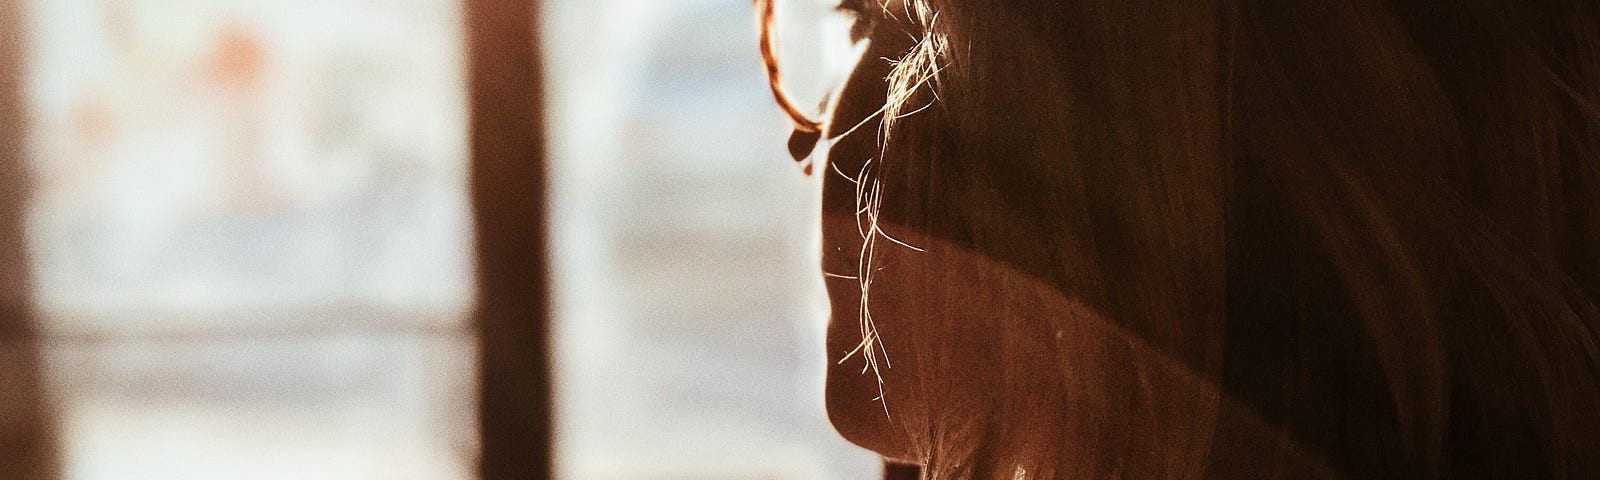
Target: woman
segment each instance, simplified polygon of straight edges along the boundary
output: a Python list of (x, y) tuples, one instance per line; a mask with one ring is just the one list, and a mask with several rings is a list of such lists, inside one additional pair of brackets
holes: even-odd
[(832, 306), (827, 400), (833, 423), (845, 437), (890, 459), (922, 465), (926, 478), (1600, 478), (1600, 352), (1595, 301), (1600, 298), (1600, 7), (1590, 0), (1467, 1), (1446, 5), (1396, 0), (1234, 0), (1139, 2), (1106, 0), (846, 0), (870, 46), (824, 124), (796, 115), (801, 145), (814, 126), (832, 141), (823, 172), (823, 266)]

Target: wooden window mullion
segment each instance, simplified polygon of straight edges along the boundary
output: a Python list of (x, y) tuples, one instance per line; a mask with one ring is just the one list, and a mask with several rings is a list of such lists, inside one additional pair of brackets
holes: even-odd
[(55, 439), (42, 369), (42, 345), (33, 306), (28, 256), (24, 231), (31, 184), (27, 175), (25, 139), (28, 117), (22, 96), (25, 50), (22, 0), (0, 0), (0, 393), (0, 480), (19, 479), (46, 479), (59, 477)]
[(538, 43), (536, 0), (466, 0), (471, 140), (471, 189), (477, 258), (477, 325), (480, 342), (480, 424), (482, 444), (480, 471), (482, 480), (543, 479), (552, 477), (551, 440), (550, 360), (548, 355), (549, 289), (547, 274), (544, 116)]

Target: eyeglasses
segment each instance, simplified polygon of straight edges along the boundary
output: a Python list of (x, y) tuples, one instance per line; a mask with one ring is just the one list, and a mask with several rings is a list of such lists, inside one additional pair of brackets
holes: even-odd
[(774, 26), (776, 22), (774, 0), (754, 0), (760, 19), (759, 43), (769, 85), (776, 101), (790, 118), (797, 131), (820, 134), (822, 126), (822, 121), (812, 119), (798, 109), (785, 92), (782, 84), (773, 37)]
[[(797, 22), (819, 27), (816, 46), (822, 61), (821, 76), (802, 79), (801, 86), (833, 85), (837, 87), (843, 84), (862, 59), (864, 42), (870, 38), (880, 12), (885, 8), (882, 0), (838, 0), (830, 13), (821, 17), (811, 17), (815, 22)], [(789, 118), (794, 128), (788, 142), (789, 153), (810, 174), (811, 166), (809, 156), (823, 136), (832, 109), (840, 99), (826, 95), (818, 116), (813, 117), (797, 106), (783, 84), (774, 34), (780, 23), (776, 20), (775, 3), (779, 0), (753, 0), (759, 21), (759, 46), (770, 89), (777, 104)], [(786, 20), (782, 25), (795, 26), (793, 22)]]
[(811, 165), (807, 160), (821, 138), (824, 122), (810, 117), (796, 106), (783, 87), (773, 37), (776, 22), (774, 0), (753, 0), (759, 16), (759, 44), (769, 86), (777, 103), (790, 119), (795, 128), (788, 142), (789, 152), (796, 162), (801, 162), (807, 176), (811, 171)]

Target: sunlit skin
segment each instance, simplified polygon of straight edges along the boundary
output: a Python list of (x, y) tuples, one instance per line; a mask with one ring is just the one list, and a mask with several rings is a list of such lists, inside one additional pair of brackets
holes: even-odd
[(830, 144), (812, 171), (822, 179), (821, 264), (829, 297), (827, 405), (834, 427), (848, 440), (893, 459), (922, 466), (922, 479), (1162, 478), (1592, 478), (1600, 468), (1599, 366), (1597, 235), (1594, 115), (1598, 82), (1595, 3), (1569, 0), (1422, 7), (1409, 2), (1164, 2), (1138, 6), (1115, 0), (909, 1), (845, 0), (844, 9), (872, 14), (866, 51), (821, 126)]
[[(857, 223), (856, 184), (844, 175), (855, 175), (862, 164), (877, 154), (877, 110), (884, 104), (889, 64), (878, 59), (895, 55), (894, 48), (881, 40), (869, 38), (867, 51), (840, 91), (839, 97), (825, 128), (827, 137), (831, 139), (822, 168), (822, 265), (831, 306), (831, 316), (827, 333), (827, 351), (830, 358), (826, 394), (829, 416), (837, 430), (850, 441), (890, 458), (912, 460), (910, 447), (903, 433), (906, 420), (916, 414), (920, 401), (910, 395), (902, 375), (886, 375), (883, 390), (896, 392), (892, 399), (881, 398), (874, 372), (864, 370), (865, 362), (858, 348), (863, 340), (860, 328), (860, 283), (857, 278), (862, 242)], [(883, 343), (881, 350), (888, 352), (890, 362), (899, 360), (897, 371), (912, 371), (916, 365), (896, 340)], [(894, 298), (888, 281), (877, 284), (879, 301)], [(903, 332), (889, 315), (890, 322), (877, 324), (880, 331)], [(859, 124), (863, 126), (846, 136), (840, 135)], [(883, 408), (892, 400), (894, 411)], [(850, 358), (843, 358), (850, 351), (857, 351)], [(898, 272), (891, 270), (883, 273), (893, 276)]]
[[(879, 156), (879, 109), (884, 105), (890, 62), (913, 44), (910, 37), (895, 29), (878, 28), (841, 92), (824, 129), (831, 143), (818, 170), (822, 178), (822, 268), (832, 309), (826, 338), (829, 361), (825, 398), (832, 425), (848, 440), (892, 460), (921, 464), (930, 453), (913, 439), (950, 436), (929, 430), (968, 428), (992, 420), (996, 406), (1035, 412), (1043, 427), (1036, 432), (989, 432), (986, 441), (1027, 441), (1071, 471), (1090, 472), (1104, 455), (1092, 441), (1071, 446), (1061, 439), (1105, 435), (1100, 413), (1116, 411), (1117, 399), (1103, 392), (1129, 388), (1150, 388), (1160, 408), (1203, 428), (1219, 416), (1235, 423), (1236, 441), (1261, 441), (1271, 446), (1283, 436), (1245, 407), (1220, 393), (1216, 386), (1060, 290), (990, 256), (898, 224), (891, 218), (878, 218), (878, 228), (895, 240), (877, 239), (868, 292), (873, 343), (864, 344), (862, 318), (863, 228), (870, 230), (872, 218), (859, 212), (857, 176), (864, 163)], [(1073, 365), (1065, 377), (1000, 378), (998, 352), (1005, 350), (1023, 361), (1023, 371), (1056, 372), (1060, 361)], [(1210, 434), (1173, 442), (1172, 463), (1203, 464)], [(1333, 478), (1331, 472), (1297, 446), (1281, 449), (1284, 455), (1300, 459), (1302, 478)], [(876, 369), (865, 362), (868, 354), (876, 355)], [(1006, 467), (994, 474), (1011, 478)]]
[[(895, 219), (858, 215), (856, 176), (865, 162), (879, 155), (879, 109), (884, 105), (890, 62), (912, 45), (910, 37), (893, 28), (879, 28), (841, 93), (826, 129), (831, 142), (823, 169), (822, 264), (832, 309), (826, 344), (830, 357), (826, 396), (831, 421), (844, 438), (893, 460), (916, 463), (926, 460), (912, 438), (927, 437), (929, 428), (957, 428), (982, 422), (996, 404), (1013, 400), (1031, 404), (1042, 414), (1063, 411), (1062, 400), (1093, 389), (1070, 392), (1054, 377), (1024, 380), (1031, 388), (1017, 390), (1017, 380), (992, 375), (1000, 348), (1033, 353), (1020, 356), (1038, 359), (1038, 371), (1054, 371), (1055, 347), (1066, 341), (1083, 372), (1115, 372), (1102, 350), (1107, 343), (1129, 343), (1129, 335), (1049, 285), (986, 255), (895, 223)], [(874, 219), (883, 234), (873, 247), (868, 309), (877, 335), (864, 345), (862, 321), (862, 229), (871, 230)], [(1153, 350), (1140, 350), (1140, 355), (1189, 393), (1211, 390)], [(1071, 328), (1025, 342), (1016, 342), (1019, 332), (1052, 331), (1050, 319), (1072, 318)], [(1108, 398), (1081, 398), (1079, 408), (1091, 408)], [(1107, 382), (1097, 373), (1084, 376), (1082, 386)], [(866, 345), (875, 348), (876, 369), (866, 365)], [(1192, 402), (1173, 411), (1208, 405)], [(1048, 439), (1050, 449), (1066, 447)]]
[[(1243, 478), (1259, 478), (1248, 460), (1260, 451), (1275, 451), (1291, 461), (1293, 478), (1340, 478), (1320, 459), (1288, 441), (1279, 429), (1260, 419), (1254, 410), (1220, 392), (1214, 384), (1057, 289), (989, 256), (888, 222), (880, 225), (887, 233), (921, 251), (886, 242), (879, 245), (869, 294), (871, 315), (881, 346), (878, 373), (865, 367), (860, 320), (861, 285), (856, 276), (863, 241), (855, 215), (855, 184), (830, 168), (823, 179), (822, 264), (832, 309), (827, 334), (828, 361), (826, 404), (832, 425), (848, 440), (892, 460), (915, 464), (928, 461), (927, 445), (914, 445), (914, 438), (959, 436), (928, 431), (969, 429), (992, 420), (996, 404), (1033, 412), (1042, 429), (1032, 432), (990, 432), (991, 437), (970, 441), (1025, 441), (1069, 471), (1095, 472), (1095, 462), (1112, 457), (1091, 441), (1072, 445), (1064, 439), (1079, 433), (1088, 440), (1104, 434), (1103, 414), (1118, 411), (1120, 398), (1104, 392), (1147, 387), (1154, 404), (1180, 422), (1231, 422), (1222, 456), (1209, 452), (1210, 434), (1179, 439), (1169, 458), (1172, 464), (1202, 464), (1206, 457), (1240, 471)], [(1049, 373), (1057, 360), (1074, 366), (1064, 379), (1050, 374), (1027, 379), (1003, 378), (997, 373), (1000, 350), (1007, 350), (1031, 365), (1023, 369)], [(840, 165), (876, 151), (865, 135), (836, 142), (828, 154)], [(1009, 471), (989, 472), (1009, 479)], [(846, 94), (865, 95), (857, 88)]]
[[(1208, 434), (1175, 439), (1167, 459), (1172, 464), (1202, 465), (1206, 458), (1239, 469), (1243, 478), (1259, 478), (1248, 460), (1260, 451), (1275, 451), (1289, 460), (1294, 478), (1340, 478), (1321, 460), (1298, 445), (1286, 444), (1282, 431), (1262, 420), (1253, 409), (1219, 391), (1213, 383), (1056, 288), (987, 255), (886, 221), (879, 227), (915, 249), (888, 242), (879, 243), (869, 295), (871, 315), (881, 346), (877, 373), (865, 366), (860, 310), (861, 286), (857, 274), (863, 241), (855, 214), (855, 184), (830, 168), (823, 179), (822, 262), (832, 314), (827, 333), (828, 368), (825, 400), (832, 424), (845, 439), (893, 460), (915, 464), (927, 461), (929, 453), (912, 439), (937, 437), (956, 445), (986, 441), (1024, 441), (1068, 471), (1096, 472), (1096, 462), (1115, 457), (1094, 441), (1107, 433), (1103, 415), (1119, 411), (1121, 397), (1105, 393), (1145, 388), (1153, 404), (1176, 420), (1167, 426), (1181, 437), (1186, 425), (1201, 427)], [(933, 433), (929, 430), (978, 429), (995, 418), (994, 408), (1020, 409), (1037, 422), (1038, 430), (984, 433), (989, 437), (950, 442), (961, 433)], [(828, 153), (842, 170), (877, 151), (868, 136), (841, 138)], [(1000, 351), (1009, 351), (1024, 371), (1051, 372), (1059, 361), (1072, 366), (1063, 378), (1048, 374), (1022, 379), (1001, 377)], [(1214, 421), (1231, 423), (1221, 454), (1211, 452), (1209, 427)], [(840, 113), (863, 110), (872, 101), (852, 100)], [(1087, 440), (1079, 444), (1065, 440), (1079, 436)], [(846, 94), (867, 96), (860, 87)], [(1009, 479), (1010, 471), (989, 472)]]

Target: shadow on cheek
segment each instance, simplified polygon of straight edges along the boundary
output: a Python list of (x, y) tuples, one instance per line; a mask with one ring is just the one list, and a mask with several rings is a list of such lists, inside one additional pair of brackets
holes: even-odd
[[(907, 434), (907, 419), (913, 416), (909, 410), (922, 402), (910, 396), (912, 381), (904, 374), (915, 371), (910, 352), (897, 348), (898, 343), (877, 343), (890, 334), (883, 327), (895, 331), (896, 340), (908, 339), (901, 325), (865, 324), (862, 315), (862, 285), (859, 276), (862, 241), (854, 216), (847, 212), (841, 213), (824, 211), (822, 219), (822, 269), (830, 303), (830, 317), (827, 329), (826, 348), (828, 366), (825, 397), (829, 417), (836, 430), (847, 440), (892, 459), (913, 461)], [(866, 362), (866, 355), (872, 355), (879, 364), (875, 372)], [(868, 290), (869, 294), (896, 295), (896, 292)], [(870, 344), (863, 342), (869, 338), (873, 340)]]

